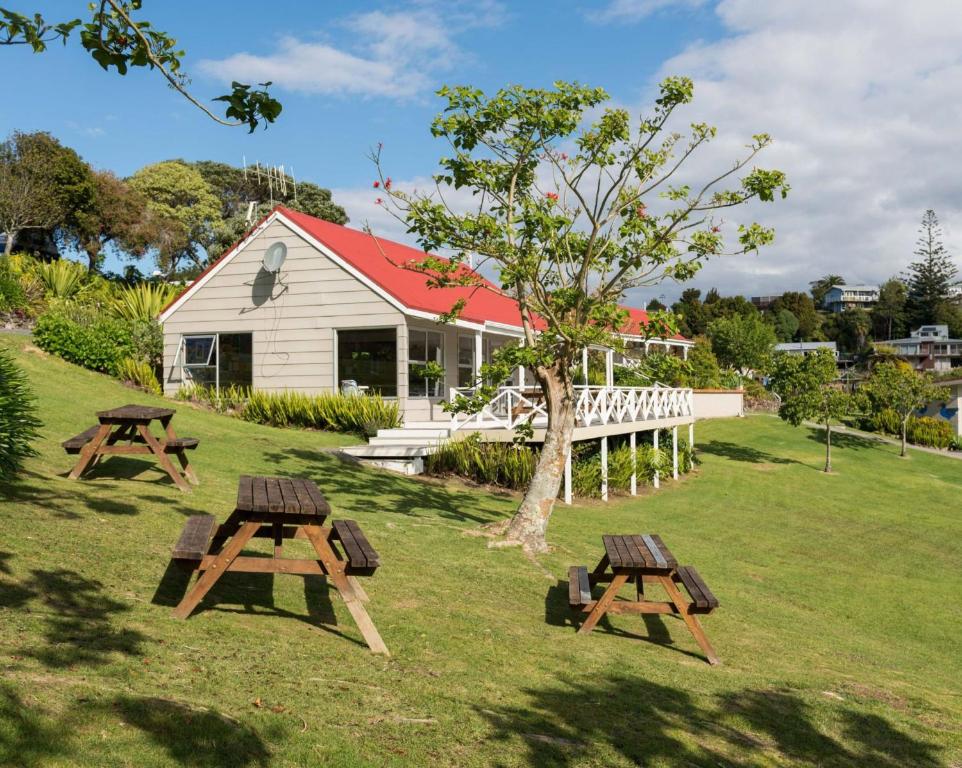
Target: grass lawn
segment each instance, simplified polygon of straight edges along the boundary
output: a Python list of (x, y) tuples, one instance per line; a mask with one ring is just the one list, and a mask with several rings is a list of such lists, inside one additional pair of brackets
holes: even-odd
[[(460, 486), (367, 471), (341, 461), (329, 449), (351, 438), (262, 427), (178, 405), (177, 433), (202, 440), (194, 459), (202, 486), (182, 495), (154, 465), (134, 458), (109, 458), (84, 482), (64, 479), (72, 461), (58, 443), (93, 423), (93, 411), (130, 402), (160, 402), (28, 348), (26, 338), (0, 335), (0, 345), (15, 348), (37, 391), (44, 424), (39, 452), (18, 484), (0, 489), (0, 764), (22, 766), (625, 766), (962, 766), (962, 465), (920, 452), (899, 460), (896, 447), (841, 436), (833, 453), (836, 475), (823, 475), (821, 435), (764, 417), (699, 424), (695, 431), (701, 465), (688, 479), (634, 499), (557, 508), (549, 531), (552, 553), (534, 560), (515, 549), (490, 549), (473, 531), (510, 513), (516, 500)], [(356, 518), (382, 556), (383, 567), (365, 583), (372, 617), (393, 654), (390, 660), (369, 654), (342, 603), (317, 578), (228, 574), (186, 623), (170, 616), (180, 594), (167, 559), (187, 514), (229, 514), (240, 473), (306, 475), (318, 482), (340, 517)], [(587, 636), (576, 636), (567, 609), (567, 565), (594, 565), (605, 532), (658, 532), (681, 560), (695, 564), (723, 605), (703, 622), (723, 662), (709, 668), (680, 619), (617, 616)]]

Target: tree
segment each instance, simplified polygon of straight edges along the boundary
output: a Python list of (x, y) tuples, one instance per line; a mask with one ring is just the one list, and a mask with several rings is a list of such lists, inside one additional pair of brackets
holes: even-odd
[(905, 310), (907, 295), (907, 289), (905, 283), (898, 278), (893, 277), (883, 283), (880, 287), (878, 301), (871, 311), (874, 338), (878, 340), (883, 339), (888, 340), (902, 336), (905, 331), (904, 324), (906, 315)]
[(783, 308), (778, 311), (774, 317), (774, 327), (779, 341), (788, 342), (794, 340), (799, 329), (799, 320), (790, 310)]
[(712, 348), (720, 363), (724, 366), (736, 369), (745, 374), (751, 371), (765, 370), (769, 364), (774, 346), (777, 340), (774, 328), (757, 313), (747, 316), (737, 315), (712, 321), (708, 328), (708, 336), (711, 340)]
[(48, 133), (40, 132), (31, 133), (15, 132), (0, 147), (0, 229), (7, 233), (5, 250), (9, 253), (18, 234), (27, 229), (53, 229), (70, 225), (89, 208), (94, 191), (90, 169), (74, 150), (65, 147)]
[(801, 341), (807, 341), (815, 339), (819, 331), (821, 320), (813, 300), (810, 295), (800, 292), (785, 292), (772, 303), (771, 310), (776, 313), (784, 309), (790, 311), (798, 321), (798, 328), (796, 334), (797, 339)]
[[(496, 359), (497, 365), (527, 365), (543, 391), (548, 420), (537, 468), (518, 510), (506, 528), (508, 538), (538, 552), (546, 548), (545, 532), (557, 496), (575, 424), (574, 362), (583, 348), (596, 345), (620, 348), (628, 314), (618, 305), (627, 290), (671, 279), (684, 281), (693, 276), (704, 261), (725, 251), (721, 226), (713, 215), (753, 199), (769, 201), (788, 192), (784, 173), (751, 166), (771, 140), (766, 134), (756, 135), (742, 159), (701, 185), (676, 183), (675, 170), (716, 134), (713, 126), (693, 123), (687, 140), (665, 128), (676, 108), (691, 101), (694, 87), (688, 78), (672, 77), (663, 81), (653, 112), (634, 126), (626, 109), (606, 107), (608, 96), (603, 90), (559, 81), (551, 90), (510, 86), (489, 97), (474, 87), (443, 87), (438, 93), (448, 104), (432, 125), (432, 134), (449, 142), (450, 152), (442, 161), (435, 194), (393, 188), (381, 165), (380, 149), (374, 156), (379, 171), (378, 186), (425, 251), (450, 250), (450, 261), (431, 256), (414, 267), (430, 275), (434, 285), (470, 285), (487, 290), (463, 265), (471, 253), (497, 270), (501, 290), (518, 301), (524, 344), (505, 348)], [(755, 223), (738, 227), (736, 254), (754, 250), (772, 241), (774, 232)], [(473, 193), (471, 210), (457, 213), (445, 204), (445, 191), (451, 187)], [(477, 397), (455, 402), (458, 409), (478, 409), (494, 390), (484, 387)], [(666, 318), (656, 313), (643, 333), (661, 335), (670, 331)], [(451, 308), (455, 317), (464, 303)]]
[(822, 308), (825, 297), (829, 290), (836, 286), (845, 285), (845, 280), (841, 275), (833, 274), (828, 274), (810, 283), (810, 290), (814, 304), (818, 308)]
[(334, 203), (330, 191), (310, 182), (299, 181), (295, 184), (292, 178), (285, 175), (281, 184), (275, 174), (269, 180), (266, 171), (236, 168), (227, 164), (213, 161), (199, 161), (188, 164), (197, 170), (220, 201), (221, 209), (221, 225), (215, 229), (215, 238), (207, 248), (208, 256), (215, 259), (241, 238), (249, 228), (248, 209), (251, 202), (256, 204), (252, 214), (255, 221), (266, 215), (274, 204), (280, 204), (327, 221), (345, 225), (349, 219), (342, 207)]
[(703, 336), (694, 337), (694, 344), (688, 354), (689, 373), (688, 386), (698, 389), (712, 389), (721, 387), (721, 374), (718, 360), (712, 349), (710, 340)]
[(204, 265), (204, 249), (216, 240), (216, 230), (220, 223), (221, 203), (197, 170), (180, 161), (166, 161), (142, 168), (129, 179), (129, 186), (147, 200), (147, 209), (154, 219), (151, 246), (157, 251), (159, 268), (167, 277), (177, 272), (186, 259), (196, 271)]
[(680, 332), (687, 337), (692, 338), (698, 335), (703, 335), (706, 331), (709, 318), (705, 305), (701, 301), (701, 290), (693, 288), (688, 288), (683, 291), (679, 300), (672, 305), (672, 310), (676, 316)]
[(907, 456), (907, 426), (908, 420), (918, 408), (923, 408), (933, 401), (949, 399), (949, 389), (935, 385), (930, 375), (916, 372), (904, 361), (883, 361), (874, 366), (871, 377), (860, 387), (860, 392), (866, 396), (876, 410), (887, 408), (896, 412), (899, 416), (901, 428), (901, 457)]
[(818, 349), (808, 354), (800, 355), (780, 353), (775, 356), (770, 377), (771, 388), (781, 397), (779, 417), (797, 427), (807, 420), (814, 420), (824, 425), (826, 452), (824, 470), (828, 474), (832, 471), (831, 454), (831, 425), (850, 413), (852, 409), (851, 397), (836, 385), (837, 371), (835, 358), (830, 350)]
[(942, 243), (942, 232), (935, 212), (929, 208), (923, 216), (917, 247), (914, 253), (919, 259), (910, 264), (906, 280), (908, 287), (907, 291), (906, 308), (909, 321), (914, 326), (934, 323), (943, 304), (949, 303), (953, 286), (957, 285), (958, 270)]
[(653, 312), (663, 312), (667, 309), (666, 305), (656, 298), (652, 298), (646, 305), (646, 311)]
[(841, 349), (858, 354), (866, 348), (868, 336), (872, 326), (871, 317), (868, 312), (860, 307), (850, 307), (839, 313), (835, 313), (836, 339)]
[(219, 117), (192, 95), (188, 89), (190, 78), (181, 68), (185, 52), (176, 48), (176, 40), (163, 31), (154, 28), (147, 20), (133, 18), (141, 9), (143, 0), (104, 0), (90, 4), (91, 18), (86, 24), (77, 18), (63, 22), (48, 22), (39, 12), (29, 16), (0, 7), (0, 46), (29, 45), (35, 53), (45, 52), (48, 42), (61, 41), (65, 46), (78, 27), (81, 45), (106, 72), (113, 66), (119, 75), (126, 75), (129, 67), (147, 67), (160, 73), (172, 88), (214, 121), (227, 126), (246, 125), (252, 133), (261, 122), (272, 123), (279, 115), (283, 106), (270, 96), (267, 90), (271, 82), (262, 83), (259, 88), (233, 81), (231, 92), (213, 99), (226, 103), (225, 119)]
[(88, 271), (99, 271), (104, 258), (103, 251), (111, 243), (122, 250), (140, 257), (157, 237), (155, 228), (150, 225), (158, 223), (146, 213), (148, 202), (141, 194), (109, 171), (93, 171), (94, 193), (91, 205), (74, 215), (71, 223), (64, 226), (60, 231), (60, 236), (64, 244), (86, 254), (88, 259)]

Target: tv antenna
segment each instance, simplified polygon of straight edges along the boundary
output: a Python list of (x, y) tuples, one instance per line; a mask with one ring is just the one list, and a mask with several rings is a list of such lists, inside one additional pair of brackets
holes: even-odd
[[(266, 183), (267, 189), (267, 196), (270, 206), (274, 206), (276, 197), (279, 203), (293, 198), (293, 202), (297, 203), (297, 187), (293, 166), (262, 164), (257, 160), (250, 168), (246, 161), (246, 154), (242, 158), (243, 173), (245, 181), (253, 179), (259, 189)], [(248, 200), (247, 223), (252, 224), (256, 214), (258, 200)]]

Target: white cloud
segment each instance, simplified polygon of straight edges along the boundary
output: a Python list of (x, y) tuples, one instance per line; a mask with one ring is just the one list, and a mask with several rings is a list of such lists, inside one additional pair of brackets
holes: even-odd
[(660, 11), (681, 8), (696, 8), (705, 4), (708, 0), (610, 0), (602, 9), (587, 13), (590, 19), (599, 23), (631, 22), (638, 21)]
[(273, 82), (277, 87), (293, 91), (337, 95), (358, 95), (404, 99), (416, 96), (432, 86), (436, 74), (467, 58), (454, 41), (455, 36), (471, 29), (499, 24), (503, 16), (501, 5), (493, 0), (485, 0), (474, 5), (457, 2), (444, 3), (422, 0), (399, 10), (360, 13), (338, 20), (333, 27), (346, 31), (352, 42), (341, 46), (328, 42), (308, 42), (293, 36), (282, 37), (276, 51), (267, 55), (240, 52), (220, 60), (202, 60), (198, 66), (201, 72), (222, 81)]
[[(947, 247), (959, 263), (962, 252), (962, 192), (954, 162), (962, 152), (962, 28), (955, 3), (924, 0), (908, 3), (869, 0), (803, 4), (788, 0), (722, 0), (716, 11), (731, 35), (716, 42), (697, 45), (664, 63), (661, 74), (687, 74), (695, 79), (696, 101), (683, 112), (686, 120), (708, 120), (719, 127), (719, 139), (708, 157), (692, 166), (702, 179), (710, 159), (716, 168), (733, 159), (754, 132), (770, 132), (776, 141), (759, 159), (758, 165), (785, 170), (792, 188), (788, 200), (758, 205), (730, 217), (732, 225), (751, 216), (776, 227), (776, 243), (756, 256), (719, 260), (705, 268), (694, 283), (701, 288), (716, 285), (728, 292), (753, 294), (805, 288), (809, 281), (829, 272), (841, 273), (851, 282), (877, 282), (903, 271), (912, 257), (919, 221), (925, 208), (935, 208), (945, 229)], [(680, 293), (681, 287), (664, 286), (669, 295)]]

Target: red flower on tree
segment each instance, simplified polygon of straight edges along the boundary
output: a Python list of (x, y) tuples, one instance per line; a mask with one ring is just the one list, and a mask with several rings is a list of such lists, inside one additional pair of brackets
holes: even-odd
[(380, 186), (380, 181), (375, 180), (373, 183), (373, 188), (379, 188)]
[(382, 205), (383, 203), (382, 197), (381, 199), (380, 197), (375, 200), (375, 205)]
[(391, 190), (392, 181), (390, 177), (387, 177), (384, 184), (384, 188), (387, 190)]
[(557, 200), (558, 198), (558, 194), (554, 192), (548, 192), (547, 194), (546, 192), (546, 197), (551, 200)]

